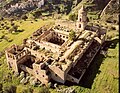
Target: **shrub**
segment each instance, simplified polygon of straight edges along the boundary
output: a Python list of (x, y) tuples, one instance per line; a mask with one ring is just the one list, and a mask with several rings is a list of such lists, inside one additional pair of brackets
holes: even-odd
[(24, 14), (21, 18), (25, 21), (27, 21), (25, 20), (29, 18), (25, 15)]
[(3, 37), (6, 41), (11, 42), (14, 40), (12, 39), (11, 39), (4, 35), (4, 37)]
[(1, 17), (0, 19), (1, 21), (4, 20), (4, 17)]
[(6, 26), (6, 30), (7, 30), (11, 27)]
[(2, 91), (2, 87), (3, 87), (2, 83), (0, 83), (0, 93)]
[(93, 23), (89, 23), (89, 26), (93, 26)]
[(37, 9), (39, 10), (36, 10), (36, 11), (31, 14), (36, 18), (40, 17), (42, 14), (41, 15), (41, 10)]
[(69, 20), (76, 21), (77, 20), (77, 16), (74, 12), (74, 14), (70, 14), (69, 16)]
[(12, 85), (5, 85), (7, 86), (3, 86), (3, 93), (16, 93), (16, 86)]
[(16, 25), (14, 25), (13, 28), (16, 33), (18, 29), (18, 26)]
[(50, 93), (49, 88), (47, 87), (41, 87), (38, 93)]
[(13, 18), (9, 20), (11, 21), (11, 22), (15, 20)]
[(20, 93), (33, 93), (33, 89), (31, 88), (25, 88), (27, 89), (23, 89)]
[(1, 35), (3, 36), (0, 36), (0, 39), (3, 39), (5, 35)]
[(74, 31), (72, 29), (69, 34), (69, 39), (71, 40), (75, 40), (76, 36)]
[(0, 42), (2, 42), (2, 39), (0, 39)]
[(1, 25), (2, 26), (4, 26), (3, 22)]
[[(0, 51), (0, 57), (2, 57), (5, 53), (2, 51)], [(0, 86), (1, 86), (1, 85), (0, 84)]]
[(15, 24), (16, 23), (11, 23), (11, 26), (14, 26)]
[(114, 27), (109, 28), (112, 30), (116, 30), (116, 28)]

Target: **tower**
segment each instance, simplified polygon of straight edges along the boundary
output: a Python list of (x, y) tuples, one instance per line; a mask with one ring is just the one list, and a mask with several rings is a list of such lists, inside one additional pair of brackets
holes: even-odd
[(78, 12), (78, 16), (77, 25), (77, 29), (84, 30), (85, 30), (85, 28), (87, 24), (87, 11), (86, 13), (85, 9), (83, 5), (80, 10)]

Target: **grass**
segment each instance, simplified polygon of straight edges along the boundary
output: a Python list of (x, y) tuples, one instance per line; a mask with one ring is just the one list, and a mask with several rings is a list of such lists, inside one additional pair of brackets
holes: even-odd
[[(79, 93), (118, 93), (119, 85), (118, 86), (119, 79), (118, 70), (119, 66), (118, 65), (119, 63), (118, 58), (119, 44), (118, 44), (114, 47), (116, 48), (109, 47), (108, 52), (108, 54), (106, 58), (99, 54), (96, 57), (90, 66), (87, 71), (83, 77), (81, 83), (80, 81), (80, 86), (73, 86), (76, 88), (76, 92)], [(114, 43), (116, 42), (114, 39)]]
[[(117, 43), (118, 44), (114, 47), (109, 47), (108, 52), (108, 54), (106, 58), (99, 54), (97, 55), (95, 59), (92, 63), (88, 69), (88, 70), (87, 74), (86, 72), (80, 83), (80, 85), (74, 85), (69, 87), (74, 87), (76, 92), (77, 93), (118, 93), (118, 82), (119, 78), (118, 71), (119, 66), (118, 65), (118, 56), (119, 44)], [(30, 88), (29, 87), (29, 85), (25, 85), (19, 84), (19, 80), (13, 76), (12, 77), (12, 81), (8, 79), (9, 80), (7, 80), (3, 82), (3, 80), (5, 80), (5, 77), (8, 76), (9, 73), (12, 73), (11, 70), (8, 69), (6, 62), (5, 56), (3, 56), (0, 61), (0, 64), (2, 64), (0, 67), (0, 80), (2, 80), (2, 81), (4, 86), (9, 85), (11, 85), (12, 84), (17, 86), (17, 91), (22, 91), (24, 89)], [(34, 88), (35, 93), (39, 93), (40, 87), (32, 87), (33, 90)], [(57, 93), (55, 89), (50, 89), (51, 93)], [(20, 92), (16, 92), (18, 93)], [(115, 44), (115, 41), (114, 42)]]
[[(119, 66), (118, 59), (119, 58), (118, 54), (119, 46), (118, 42), (118, 38), (112, 41), (112, 45), (108, 47), (108, 53), (106, 59), (103, 55), (99, 54), (98, 54), (92, 63), (83, 77), (80, 83), (80, 85), (76, 85), (70, 86), (75, 88), (76, 93), (118, 93), (118, 85), (119, 77), (118, 70)], [(12, 45), (13, 44), (21, 44), (23, 39), (28, 37), (36, 30), (43, 25), (50, 22), (53, 22), (53, 20), (49, 20), (43, 21), (44, 20), (39, 20), (35, 22), (35, 20), (32, 24), (31, 21), (27, 20), (29, 21), (23, 21), (20, 25), (20, 20), (14, 23), (20, 26), (20, 29), (24, 29), (24, 31), (17, 34), (7, 34), (5, 35), (13, 39), (13, 41), (12, 42), (8, 42), (3, 39), (2, 43), (1, 41), (0, 44), (0, 51), (4, 50), (7, 47)], [(19, 84), (19, 79), (13, 75), (12, 76), (12, 71), (8, 69), (6, 62), (5, 56), (4, 56), (0, 58), (0, 82), (4, 83), (3, 84), (3, 86), (7, 86), (12, 84), (16, 86), (17, 86), (17, 93), (21, 93), (24, 90), (28, 89), (29, 87), (33, 89), (34, 91), (34, 93), (39, 93), (39, 92), (41, 89), (41, 87), (35, 87), (28, 85), (30, 84), (26, 85)], [(57, 93), (56, 90), (57, 89), (49, 89), (51, 93)], [(117, 33), (118, 35), (118, 32), (112, 31), (107, 34), (112, 35)], [(10, 74), (11, 78), (7, 78)], [(0, 33), (1, 35), (1, 31)], [(61, 84), (60, 86), (62, 86)]]
[[(21, 25), (20, 22), (21, 21), (13, 22), (16, 24), (20, 26), (19, 29), (23, 29), (24, 31), (17, 34), (6, 34), (6, 36), (11, 38), (12, 39), (14, 40), (11, 42), (7, 42), (7, 41), (3, 39), (1, 43), (0, 41), (0, 51), (1, 51), (10, 46), (13, 44), (21, 44), (23, 40), (24, 39), (30, 36), (31, 35), (33, 35), (31, 34), (39, 28), (48, 23), (52, 22), (54, 20), (48, 20), (44, 21), (39, 19), (38, 21), (34, 21), (32, 24), (30, 20), (26, 21), (22, 21)], [(2, 33), (2, 31), (0, 31), (0, 36)]]

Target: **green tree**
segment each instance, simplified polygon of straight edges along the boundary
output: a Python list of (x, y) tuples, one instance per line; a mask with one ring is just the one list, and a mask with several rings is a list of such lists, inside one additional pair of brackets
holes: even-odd
[(69, 20), (76, 21), (77, 20), (77, 16), (74, 12), (74, 14), (70, 14), (69, 16)]
[(69, 39), (71, 40), (75, 40), (76, 36), (74, 31), (72, 29), (69, 34)]
[(25, 15), (22, 15), (21, 18), (25, 21), (27, 21), (25, 20), (29, 18)]
[(14, 26), (13, 27), (14, 31), (17, 32), (18, 31), (18, 27), (20, 27), (16, 25)]
[(2, 87), (3, 87), (2, 83), (0, 83), (0, 93), (2, 93)]
[(2, 17), (1, 16), (0, 21), (3, 21), (4, 19), (4, 17)]
[(38, 93), (50, 93), (49, 88), (47, 87), (41, 87)]
[(3, 89), (3, 93), (16, 93), (16, 86), (12, 85), (7, 85), (5, 86), (4, 84)]
[(33, 89), (31, 88), (27, 88), (25, 89), (24, 89), (20, 92), (23, 93), (33, 93)]
[(38, 9), (31, 14), (36, 18), (40, 17), (42, 14), (41, 15), (41, 10)]

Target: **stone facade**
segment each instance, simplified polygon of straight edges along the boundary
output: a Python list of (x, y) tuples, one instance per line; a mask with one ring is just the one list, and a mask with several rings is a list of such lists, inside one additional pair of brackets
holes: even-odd
[[(84, 8), (83, 5), (79, 12), (78, 17), (77, 25), (76, 26), (74, 22), (72, 22), (74, 26), (72, 27), (68, 27), (65, 23), (64, 25), (59, 23), (49, 29), (45, 29), (45, 27), (42, 27), (32, 34), (31, 38), (27, 39), (25, 43), (24, 44), (20, 46), (14, 45), (7, 49), (6, 52), (7, 63), (9, 67), (13, 69), (15, 72), (19, 72), (24, 71), (32, 75), (42, 83), (44, 84), (48, 84), (48, 83), (51, 79), (64, 84), (67, 80), (72, 82), (79, 83), (80, 80), (91, 62), (101, 47), (103, 43), (105, 40), (106, 30), (102, 28), (92, 27), (87, 26), (87, 14), (85, 10), (84, 12)], [(76, 37), (75, 41), (69, 39), (69, 34), (71, 30), (72, 29), (75, 33)]]
[(77, 26), (78, 29), (85, 30), (85, 28), (87, 25), (87, 14), (85, 9), (83, 5), (82, 8), (78, 11), (78, 15)]

